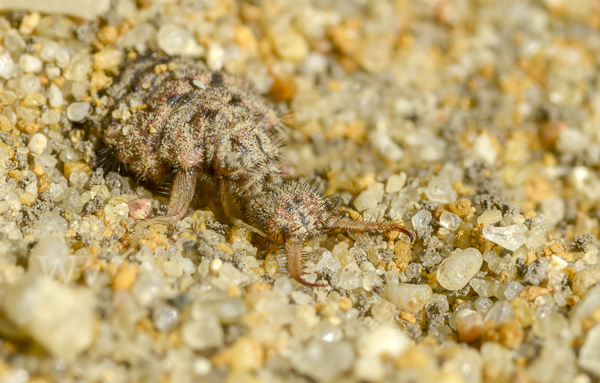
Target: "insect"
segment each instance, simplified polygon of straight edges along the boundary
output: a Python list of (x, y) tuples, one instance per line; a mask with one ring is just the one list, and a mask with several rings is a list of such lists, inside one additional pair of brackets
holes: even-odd
[(410, 230), (395, 222), (364, 222), (335, 216), (328, 200), (307, 185), (283, 175), (279, 168), (279, 149), (274, 139), (277, 130), (282, 124), (278, 113), (243, 81), (227, 74), (209, 71), (202, 62), (186, 59), (155, 55), (150, 55), (126, 63), (120, 75), (106, 91), (104, 114), (97, 117), (94, 123), (109, 152), (141, 179), (159, 185), (166, 179), (173, 179), (167, 215), (138, 223), (147, 227), (151, 221), (172, 224), (183, 217), (191, 204), (195, 195), (209, 197), (211, 209), (219, 211), (235, 225), (244, 227), (281, 246), (286, 253), (287, 267), (291, 277), (305, 285), (320, 286), (303, 281), (304, 268), (301, 247), (306, 238), (331, 230), (403, 232), (413, 240), (414, 236)]

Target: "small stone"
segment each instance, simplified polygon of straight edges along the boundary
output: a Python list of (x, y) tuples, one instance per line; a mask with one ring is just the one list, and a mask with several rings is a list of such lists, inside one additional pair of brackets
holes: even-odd
[(225, 50), (221, 44), (211, 43), (209, 46), (206, 59), (206, 62), (210, 70), (216, 71), (221, 70), (224, 64), (225, 58)]
[(188, 30), (173, 24), (164, 24), (158, 31), (157, 37), (159, 48), (169, 55), (177, 56), (200, 57), (204, 52), (204, 48), (199, 45), (198, 44), (192, 35)]
[(503, 217), (501, 211), (499, 210), (485, 210), (477, 219), (477, 224), (480, 225), (480, 224), (487, 225), (492, 225), (497, 223), (501, 221)]
[(61, 215), (54, 211), (49, 211), (41, 214), (40, 218), (35, 224), (33, 233), (36, 238), (40, 239), (46, 236), (51, 234), (55, 234), (64, 235), (68, 228), (68, 224), (67, 220), (60, 216)]
[(38, 24), (41, 19), (41, 14), (38, 12), (34, 12), (24, 16), (19, 27), (19, 32), (24, 35), (30, 35), (34, 30)]
[(497, 301), (491, 308), (485, 316), (486, 323), (488, 321), (492, 321), (496, 323), (505, 323), (510, 321), (514, 319), (514, 312), (511, 305), (508, 301)]
[(453, 202), (448, 205), (448, 209), (453, 213), (457, 215), (462, 219), (463, 219), (468, 215), (471, 213), (471, 201), (467, 199), (460, 199), (458, 200)]
[(66, 210), (71, 212), (75, 214), (80, 214), (83, 208), (83, 202), (78, 191), (74, 188), (68, 188), (63, 198), (63, 208)]
[(64, 102), (62, 93), (58, 87), (54, 84), (51, 84), (49, 90), (48, 98), (49, 104), (52, 108), (57, 108), (63, 105), (63, 101)]
[(74, 161), (70, 162), (65, 162), (64, 167), (64, 174), (67, 179), (71, 178), (72, 173), (78, 172), (82, 172), (88, 175), (92, 173), (90, 166), (86, 163), (82, 161)]
[(497, 227), (489, 225), (484, 227), (482, 230), (482, 235), (490, 241), (511, 251), (515, 251), (527, 241), (525, 234), (527, 230), (523, 225), (516, 224), (518, 225), (514, 225), (503, 227)]
[(70, 252), (66, 245), (58, 238), (53, 235), (49, 235), (42, 238), (34, 248), (28, 257), (28, 271), (38, 273), (48, 280), (60, 276), (65, 280), (70, 280), (68, 273), (69, 269), (69, 258)]
[(265, 357), (263, 348), (258, 341), (248, 337), (241, 337), (234, 342), (230, 347), (220, 352), (212, 358), (215, 366), (227, 365), (234, 371), (254, 371), (263, 366)]
[(373, 357), (359, 357), (354, 366), (353, 372), (356, 377), (361, 381), (372, 382), (383, 381), (385, 377), (385, 367), (380, 358)]
[(472, 248), (469, 248), (459, 251), (446, 258), (439, 267), (436, 274), (438, 283), (447, 290), (455, 291), (465, 287), (482, 266), (483, 258), (479, 250)]
[(19, 60), (19, 64), (24, 73), (37, 73), (41, 71), (43, 67), (43, 61), (38, 58), (34, 56), (27, 54), (22, 54)]
[(449, 212), (446, 211), (441, 214), (440, 219), (440, 224), (444, 227), (451, 231), (454, 231), (458, 229), (460, 225), (461, 221), (460, 217), (453, 213)]
[(152, 203), (149, 199), (145, 198), (138, 198), (130, 201), (128, 205), (129, 209), (129, 216), (133, 218), (137, 221), (147, 219), (151, 215), (152, 211)]
[(389, 300), (392, 303), (396, 305), (399, 310), (408, 312), (414, 314), (420, 311), (429, 300), (433, 293), (431, 287), (428, 285), (400, 284), (398, 285), (389, 285), (382, 291), (382, 297)]
[(74, 102), (67, 107), (67, 116), (71, 121), (76, 122), (84, 122), (91, 113), (91, 107), (89, 103), (85, 102)]
[(46, 147), (47, 143), (47, 139), (45, 135), (40, 133), (35, 133), (30, 139), (29, 144), (28, 142), (28, 147), (31, 153), (38, 155), (42, 153)]
[(179, 313), (177, 309), (169, 305), (160, 305), (153, 310), (153, 323), (156, 330), (163, 332), (168, 332), (174, 329), (178, 325), (179, 321)]
[(352, 346), (346, 341), (332, 342), (319, 341), (315, 340), (310, 342), (303, 348), (295, 352), (291, 359), (292, 366), (297, 372), (305, 375), (317, 381), (332, 381), (341, 376), (352, 367), (354, 359), (354, 352)]
[(402, 332), (395, 326), (385, 324), (378, 327), (371, 332), (367, 332), (359, 336), (356, 342), (356, 348), (361, 356), (366, 357), (375, 357), (379, 358), (384, 357), (396, 357), (402, 354), (411, 346), (412, 342), (410, 338)]
[(374, 147), (388, 160), (392, 162), (397, 162), (401, 160), (404, 156), (404, 152), (400, 145), (399, 145), (391, 138), (389, 134), (375, 130), (368, 133), (369, 140)]
[(572, 288), (574, 293), (582, 298), (588, 290), (593, 286), (600, 281), (600, 266), (593, 266), (581, 270), (576, 273), (572, 278)]
[(579, 354), (578, 363), (580, 367), (592, 373), (598, 377), (600, 377), (600, 324), (596, 324), (587, 334), (584, 343)]
[(39, 131), (39, 125), (32, 121), (28, 121), (22, 120), (17, 123), (17, 129), (22, 132), (31, 135)]
[(479, 312), (467, 309), (459, 311), (456, 315), (456, 322), (458, 335), (460, 340), (467, 343), (470, 343), (480, 338), (484, 330), (485, 324), (483, 317)]
[[(90, 74), (92, 70), (92, 58), (90, 54), (86, 51), (80, 51), (71, 58), (69, 65), (64, 72), (65, 78), (68, 80), (76, 82), (87, 81)], [(63, 52), (62, 50), (58, 52)]]
[(399, 175), (391, 175), (387, 180), (385, 189), (386, 193), (391, 194), (398, 192), (404, 187), (406, 183), (407, 177), (406, 173), (403, 172)]
[(430, 181), (425, 192), (428, 199), (435, 202), (445, 203), (449, 203), (455, 201), (457, 197), (457, 192), (453, 190), (450, 180), (446, 178), (440, 177), (433, 177)]
[(31, 74), (27, 74), (22, 76), (19, 80), (20, 89), (23, 93), (28, 94), (32, 93), (37, 92), (41, 89), (41, 85), (40, 80), (37, 76)]
[(199, 317), (187, 322), (182, 326), (181, 333), (184, 343), (195, 350), (205, 350), (222, 346), (224, 341), (224, 331), (219, 321), (215, 315), (209, 312), (204, 312)]
[(49, 40), (50, 41), (45, 42), (40, 52), (40, 59), (41, 59), (46, 62), (51, 62), (55, 60), (56, 54), (61, 48), (59, 44), (57, 42)]
[(6, 80), (10, 79), (13, 75), (15, 67), (15, 64), (11, 56), (8, 52), (3, 53), (5, 54), (0, 55), (0, 77), (4, 78)]
[(271, 37), (277, 55), (283, 59), (292, 61), (293, 62), (300, 62), (307, 56), (310, 50), (307, 42), (301, 34), (288, 27), (283, 27), (282, 30), (274, 31), (272, 32)]
[(36, 274), (26, 274), (5, 291), (4, 312), (8, 318), (26, 332), (54, 356), (71, 361), (93, 343), (95, 330), (95, 298), (92, 292), (86, 288), (76, 288), (53, 281), (47, 281)]
[(481, 133), (477, 138), (474, 143), (473, 150), (474, 158), (482, 160), (489, 165), (493, 165), (495, 163), (498, 153), (496, 149), (492, 143), (490, 136), (486, 133)]
[(519, 296), (519, 294), (523, 291), (525, 287), (520, 283), (515, 281), (511, 281), (507, 286), (506, 291), (505, 289), (504, 294), (507, 300), (510, 301), (514, 299)]
[(104, 49), (94, 54), (94, 62), (93, 66), (94, 70), (98, 71), (102, 71), (112, 73), (117, 73), (120, 66), (122, 62), (123, 58), (122, 52), (116, 49)]
[(422, 209), (417, 212), (412, 218), (412, 222), (414, 229), (418, 232), (424, 229), (428, 226), (431, 221), (433, 217), (431, 212), (425, 209)]
[(353, 204), (358, 211), (362, 212), (369, 209), (374, 209), (378, 205), (377, 199), (370, 190), (363, 190), (355, 200)]
[(274, 76), (273, 83), (271, 87), (271, 93), (276, 100), (281, 101), (291, 101), (294, 96), (298, 91), (298, 87), (295, 78), (292, 76), (287, 76), (283, 77), (279, 76)]
[(360, 285), (361, 280), (360, 278), (355, 272), (351, 271), (346, 271), (341, 274), (340, 277), (339, 281), (340, 287), (344, 289), (345, 290), (353, 290), (357, 289)]

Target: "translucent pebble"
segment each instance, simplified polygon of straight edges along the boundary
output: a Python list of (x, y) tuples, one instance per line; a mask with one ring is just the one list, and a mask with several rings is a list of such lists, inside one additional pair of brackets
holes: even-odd
[(424, 229), (428, 226), (432, 219), (432, 213), (426, 209), (422, 209), (417, 212), (412, 218), (412, 223), (415, 230), (415, 231), (419, 231)]
[(487, 239), (509, 250), (514, 251), (523, 245), (527, 241), (525, 234), (527, 230), (523, 225), (513, 225), (505, 227), (497, 227), (489, 225), (483, 228), (482, 235)]
[(7, 80), (11, 78), (13, 75), (15, 67), (15, 64), (11, 56), (8, 52), (3, 53), (5, 54), (0, 55), (0, 77), (1, 77)]
[(484, 369), (486, 381), (501, 382), (508, 382), (512, 381), (516, 367), (513, 361), (513, 351), (495, 342), (487, 341), (481, 347), (481, 352), (484, 362)]
[(379, 150), (382, 155), (387, 159), (391, 161), (396, 162), (400, 160), (404, 157), (404, 152), (402, 148), (387, 134), (383, 132), (375, 131), (371, 131), (369, 134), (369, 139), (372, 145)]
[(473, 148), (473, 153), (475, 158), (485, 161), (489, 165), (493, 165), (498, 155), (498, 153), (491, 140), (489, 135), (485, 133), (481, 133), (477, 138), (474, 143)]
[(600, 324), (596, 324), (587, 334), (585, 341), (580, 351), (578, 362), (579, 366), (584, 369), (593, 373), (596, 377), (600, 377)]
[(369, 271), (364, 274), (363, 277), (362, 284), (363, 282), (363, 287), (365, 291), (371, 291), (374, 289), (383, 285), (381, 278), (377, 275), (376, 271), (372, 270), (374, 271)]
[(178, 325), (179, 321), (179, 314), (178, 310), (173, 307), (169, 305), (160, 305), (154, 309), (152, 318), (154, 327), (157, 331), (166, 332), (170, 331)]
[(43, 274), (45, 278), (55, 278), (60, 276), (67, 277), (67, 272), (69, 268), (68, 264), (70, 252), (66, 245), (59, 238), (52, 235), (47, 235), (41, 239), (28, 256), (28, 271)]
[(293, 290), (293, 288), (290, 279), (286, 277), (282, 277), (274, 281), (273, 287), (274, 291), (277, 291), (286, 296), (290, 295)]
[(345, 290), (353, 290), (357, 289), (360, 285), (361, 280), (359, 276), (354, 272), (350, 271), (346, 271), (341, 274), (339, 280), (340, 287), (344, 289)]
[(222, 346), (224, 341), (224, 331), (217, 317), (209, 311), (207, 311), (202, 313), (199, 317), (184, 323), (181, 329), (181, 335), (183, 340), (186, 345), (195, 350), (203, 350)]
[(60, 76), (61, 74), (61, 69), (56, 66), (57, 65), (51, 64), (47, 64), (46, 67), (46, 74), (48, 79), (51, 80), (52, 80)]
[(396, 285), (387, 285), (381, 296), (395, 304), (398, 309), (414, 314), (423, 309), (426, 303), (428, 303), (433, 293), (431, 287), (428, 285), (402, 284)]
[(55, 59), (56, 65), (60, 68), (66, 68), (69, 66), (70, 60), (71, 58), (69, 53), (64, 49), (60, 49), (56, 52)]
[[(165, 282), (163, 275), (158, 270), (148, 267), (142, 271), (140, 276), (137, 279), (131, 291), (133, 295), (139, 303), (140, 305), (145, 306), (149, 305), (161, 293), (164, 288)], [(144, 249), (142, 248), (138, 254), (139, 256), (143, 256)]]
[(458, 290), (466, 286), (473, 277), (479, 270), (483, 262), (483, 258), (479, 250), (472, 248), (466, 248), (468, 249), (461, 250), (453, 254), (444, 260), (437, 270), (437, 280), (440, 285), (446, 289), (453, 291)]
[(566, 211), (565, 200), (561, 198), (548, 198), (543, 201), (540, 205), (541, 213), (546, 217), (548, 224), (553, 226), (557, 224), (562, 221), (565, 215)]
[(399, 175), (391, 175), (387, 180), (385, 189), (386, 193), (390, 194), (398, 192), (404, 187), (406, 183), (407, 177), (406, 173), (403, 172)]
[(70, 162), (77, 161), (82, 158), (81, 157), (80, 152), (76, 150), (69, 146), (64, 149), (59, 156), (60, 160), (64, 162)]
[(355, 208), (359, 211), (362, 212), (369, 209), (373, 209), (378, 205), (377, 199), (370, 190), (363, 190), (355, 200), (354, 203)]
[(85, 102), (75, 102), (70, 104), (67, 108), (67, 116), (71, 121), (76, 122), (82, 122), (90, 115), (91, 111), (91, 107), (89, 103)]
[(470, 343), (478, 339), (483, 332), (485, 324), (483, 317), (479, 312), (468, 309), (464, 309), (457, 312), (455, 321), (456, 321), (457, 330), (460, 340), (465, 342)]
[(497, 323), (505, 323), (511, 321), (514, 317), (514, 312), (509, 302), (504, 300), (495, 303), (488, 311), (485, 316), (485, 321), (493, 321)]
[(493, 301), (489, 298), (485, 297), (480, 297), (475, 300), (475, 307), (477, 311), (483, 315), (487, 314), (487, 313), (492, 306), (493, 305)]
[(495, 210), (487, 210), (482, 213), (477, 219), (477, 224), (491, 225), (497, 223), (501, 221), (503, 217), (501, 210), (497, 210), (493, 209)]
[(382, 202), (384, 194), (384, 186), (382, 183), (378, 182), (373, 182), (368, 185), (367, 190), (371, 192), (376, 199), (378, 204)]
[(35, 165), (41, 166), (44, 172), (44, 173), (48, 175), (52, 175), (52, 173), (58, 161), (54, 156), (50, 155), (42, 155), (35, 156), (34, 161)]
[(319, 272), (323, 272), (336, 273), (340, 270), (341, 266), (340, 260), (329, 251), (325, 251), (321, 256), (318, 262), (315, 266), (315, 271)]
[(316, 381), (332, 381), (339, 377), (349, 370), (353, 364), (354, 358), (354, 351), (352, 347), (349, 343), (344, 341), (338, 342), (327, 342), (315, 340), (308, 343), (305, 347), (300, 349), (292, 355), (291, 362), (294, 369), (298, 372), (311, 378)]
[(488, 297), (493, 295), (494, 282), (487, 279), (472, 278), (469, 284), (477, 294), (482, 297)]
[(60, 45), (57, 43), (53, 41), (48, 41), (46, 42), (45, 42), (40, 53), (40, 58), (44, 61), (46, 62), (50, 62), (54, 60), (59, 49), (60, 49)]
[(54, 108), (58, 108), (58, 107), (62, 106), (64, 101), (62, 93), (58, 87), (54, 84), (51, 84), (49, 90), (49, 98), (48, 96), (50, 106)]
[(411, 345), (412, 341), (407, 335), (395, 326), (387, 324), (383, 324), (372, 331), (363, 333), (356, 339), (356, 349), (361, 356), (374, 357), (387, 357), (385, 356), (395, 357), (399, 356), (407, 350)]
[(45, 135), (40, 133), (35, 133), (30, 139), (29, 144), (28, 142), (28, 147), (31, 153), (38, 155), (42, 153), (46, 147), (47, 143), (47, 139)]
[(216, 71), (221, 70), (224, 64), (225, 56), (225, 49), (219, 44), (215, 43), (211, 43), (208, 50), (207, 55), (206, 61), (208, 66), (211, 70)]
[(457, 230), (461, 222), (461, 219), (456, 214), (449, 212), (444, 212), (440, 217), (440, 224), (444, 227), (451, 231), (453, 231)]
[(439, 177), (433, 177), (430, 181), (425, 192), (428, 199), (435, 202), (445, 203), (449, 203), (455, 201), (457, 197), (457, 192), (453, 190), (452, 186), (450, 182), (447, 178)]
[(84, 81), (88, 80), (88, 75), (92, 70), (92, 58), (90, 54), (86, 52), (79, 52), (71, 59), (68, 68), (64, 71), (65, 79), (72, 81)]
[(58, 282), (44, 279), (35, 274), (26, 274), (6, 290), (3, 309), (6, 317), (52, 354), (54, 357), (72, 360), (91, 345), (95, 338), (97, 322), (95, 315), (95, 299), (93, 293), (87, 288), (69, 286)]
[(525, 287), (520, 283), (515, 281), (510, 281), (512, 282), (509, 282), (505, 291), (504, 290), (504, 294), (507, 300), (510, 301), (515, 298), (519, 296), (519, 294), (523, 291)]
[(34, 229), (34, 233), (37, 238), (42, 238), (48, 235), (53, 234), (64, 234), (68, 228), (68, 224), (67, 220), (61, 217), (59, 213), (53, 211), (49, 211), (41, 214), (39, 220), (35, 224)]
[(83, 206), (83, 202), (79, 194), (75, 188), (68, 188), (63, 198), (63, 208), (66, 210), (76, 214), (80, 214), (82, 210)]
[(41, 86), (40, 80), (37, 76), (30, 74), (22, 76), (19, 80), (19, 86), (21, 91), (26, 94), (30, 94), (39, 91)]
[(86, 173), (82, 171), (73, 171), (70, 175), (69, 180), (73, 186), (79, 190), (81, 190), (88, 181), (90, 176)]
[(19, 59), (19, 64), (24, 73), (37, 73), (41, 71), (43, 67), (43, 61), (38, 58), (34, 56), (27, 54), (22, 54)]
[(556, 143), (556, 147), (559, 152), (566, 153), (580, 153), (583, 149), (587, 147), (589, 142), (589, 138), (580, 130), (575, 128), (568, 127), (559, 131), (559, 137)]
[(159, 47), (166, 53), (170, 55), (180, 56), (198, 57), (203, 54), (204, 49), (196, 41), (190, 31), (174, 24), (168, 24), (161, 26), (158, 32), (157, 37)]

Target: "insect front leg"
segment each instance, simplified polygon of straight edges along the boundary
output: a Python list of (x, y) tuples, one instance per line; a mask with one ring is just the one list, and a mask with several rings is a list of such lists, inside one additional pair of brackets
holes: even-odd
[(158, 217), (142, 221), (137, 223), (134, 229), (134, 235), (132, 241), (133, 246), (138, 244), (142, 237), (142, 231), (147, 228), (153, 225), (159, 224), (171, 227), (184, 216), (190, 205), (193, 200), (198, 171), (196, 167), (191, 168), (181, 168), (177, 171), (171, 193), (167, 215), (163, 217)]

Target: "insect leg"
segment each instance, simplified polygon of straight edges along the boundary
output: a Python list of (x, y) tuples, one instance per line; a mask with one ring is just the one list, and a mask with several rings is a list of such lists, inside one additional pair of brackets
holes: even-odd
[(415, 234), (409, 229), (395, 222), (373, 222), (357, 221), (339, 217), (334, 217), (328, 224), (328, 229), (339, 229), (357, 232), (376, 231), (382, 231), (386, 232), (397, 231), (406, 234), (410, 239), (411, 244), (415, 239)]

